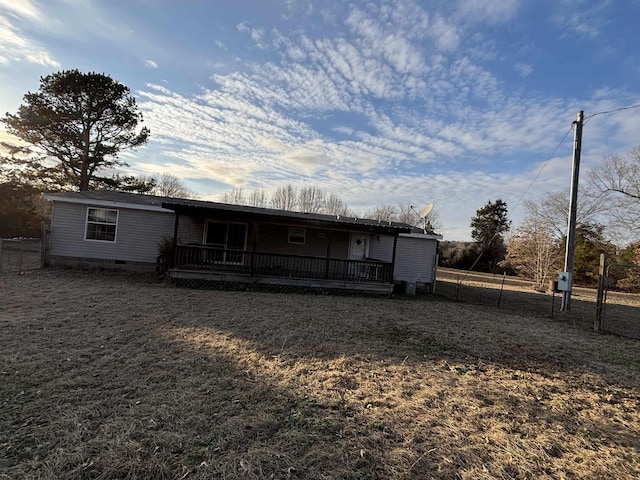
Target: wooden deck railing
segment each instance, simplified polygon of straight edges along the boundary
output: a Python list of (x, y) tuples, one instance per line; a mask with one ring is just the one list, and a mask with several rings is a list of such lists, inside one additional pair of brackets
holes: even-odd
[(175, 255), (174, 267), (179, 269), (202, 270), (239, 273), (255, 276), (277, 276), (284, 277), (384, 283), (392, 283), (392, 264), (373, 260), (356, 260), (257, 252), (227, 249), (198, 245), (177, 245)]

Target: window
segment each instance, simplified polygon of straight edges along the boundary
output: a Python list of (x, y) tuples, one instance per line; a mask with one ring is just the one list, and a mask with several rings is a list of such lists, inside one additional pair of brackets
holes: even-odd
[(114, 210), (98, 208), (91, 208), (90, 206), (87, 210), (87, 215), (85, 233), (85, 240), (93, 240), (115, 242), (118, 217), (118, 211)]
[[(208, 221), (205, 230), (205, 236), (204, 243), (222, 249), (212, 253), (214, 263), (226, 263), (243, 264), (245, 255), (241, 252), (245, 249), (247, 232), (247, 227), (245, 224), (227, 223), (221, 223)], [(229, 250), (239, 250), (237, 252)]]
[(299, 228), (289, 227), (288, 242), (292, 244), (305, 244), (306, 238), (306, 228)]

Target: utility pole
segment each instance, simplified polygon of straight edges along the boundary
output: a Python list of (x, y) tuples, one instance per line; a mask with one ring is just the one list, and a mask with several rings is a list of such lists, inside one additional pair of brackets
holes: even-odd
[(568, 288), (563, 293), (561, 310), (566, 311), (570, 310), (571, 296), (571, 291), (573, 282), (574, 260), (576, 236), (577, 201), (578, 191), (579, 172), (581, 151), (583, 119), (584, 112), (579, 110), (576, 120), (572, 123), (575, 127), (572, 174), (572, 179), (570, 195), (569, 212), (564, 269), (564, 272), (568, 273)]

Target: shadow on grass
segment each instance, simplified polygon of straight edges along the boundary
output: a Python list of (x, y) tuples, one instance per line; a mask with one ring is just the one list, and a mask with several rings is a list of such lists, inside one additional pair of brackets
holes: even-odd
[(592, 362), (595, 347), (620, 351), (624, 340), (577, 331), (573, 326), (532, 318), (520, 323), (516, 315), (450, 302), (183, 290), (125, 280), (115, 276), (65, 274), (15, 282), (0, 292), (0, 311), (3, 407), (0, 411), (1, 478), (303, 478), (523, 478), (571, 474), (581, 477), (638, 472), (638, 431), (633, 406), (638, 404), (637, 383), (631, 388), (616, 373)]

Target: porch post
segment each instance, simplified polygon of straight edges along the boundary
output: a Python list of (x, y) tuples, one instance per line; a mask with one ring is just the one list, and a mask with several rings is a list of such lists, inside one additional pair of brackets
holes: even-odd
[(169, 259), (170, 265), (168, 265), (168, 268), (174, 268), (177, 262), (177, 240), (179, 228), (179, 214), (176, 209), (175, 214), (174, 230), (173, 239), (173, 243), (172, 248), (173, 254), (173, 258)]
[(330, 229), (327, 233), (327, 251), (325, 265), (325, 273), (324, 277), (327, 281), (329, 277), (330, 264), (331, 242), (332, 233)]
[(255, 221), (252, 225), (251, 233), (252, 249), (250, 257), (250, 275), (254, 277), (255, 271), (255, 257), (257, 245), (258, 225)]
[(399, 236), (398, 232), (397, 231), (394, 235), (393, 249), (392, 256), (391, 269), (389, 283), (393, 283), (393, 278), (395, 267), (396, 253), (398, 236)]

